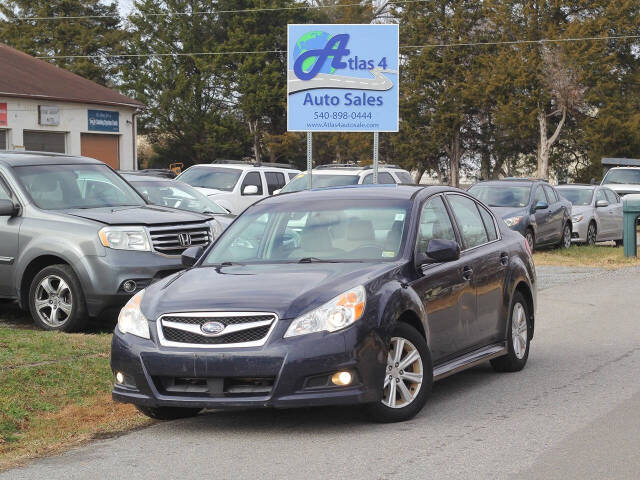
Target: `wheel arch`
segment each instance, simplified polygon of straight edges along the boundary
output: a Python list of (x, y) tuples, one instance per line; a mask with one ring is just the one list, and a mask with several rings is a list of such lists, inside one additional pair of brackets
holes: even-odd
[(24, 309), (28, 309), (29, 301), (28, 297), (31, 283), (36, 274), (43, 269), (49, 266), (60, 264), (68, 265), (79, 279), (80, 277), (71, 262), (58, 255), (50, 254), (44, 254), (36, 257), (29, 262), (23, 271), (20, 278), (18, 296), (20, 306)]

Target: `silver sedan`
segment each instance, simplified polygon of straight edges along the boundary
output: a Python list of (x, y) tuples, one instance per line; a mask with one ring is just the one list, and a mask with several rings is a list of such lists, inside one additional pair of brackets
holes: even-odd
[(603, 241), (615, 241), (617, 245), (621, 245), (623, 236), (623, 222), (622, 201), (618, 195), (609, 188), (593, 185), (560, 185), (556, 187), (559, 193), (572, 203), (572, 220), (573, 226), (572, 241), (576, 243), (584, 243), (590, 245)]

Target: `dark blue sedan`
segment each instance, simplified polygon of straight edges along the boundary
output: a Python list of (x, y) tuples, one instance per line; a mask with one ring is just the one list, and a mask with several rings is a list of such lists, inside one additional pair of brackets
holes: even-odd
[(296, 407), (362, 404), (374, 420), (386, 422), (407, 420), (419, 412), (427, 399), (433, 382), (488, 360), (497, 371), (519, 371), (525, 366), (534, 332), (535, 272), (530, 250), (523, 237), (509, 230), (486, 206), (463, 191), (447, 187), (392, 186), (361, 186), (296, 192), (268, 198), (246, 209), (210, 248), (192, 247), (182, 255), (186, 270), (159, 281), (133, 297), (122, 310), (113, 339), (111, 364), (115, 378), (114, 399), (134, 404), (149, 417), (167, 419), (194, 415), (204, 408)]

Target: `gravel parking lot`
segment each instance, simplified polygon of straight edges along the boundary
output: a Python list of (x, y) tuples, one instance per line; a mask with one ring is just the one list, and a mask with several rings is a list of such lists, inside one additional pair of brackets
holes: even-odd
[(271, 411), (213, 412), (188, 420), (162, 423), (115, 438), (97, 441), (59, 456), (37, 460), (25, 467), (0, 474), (0, 479), (173, 478), (181, 477), (252, 478), (415, 478), (419, 472), (432, 478), (563, 478), (602, 479), (633, 478), (640, 469), (637, 453), (640, 425), (640, 332), (636, 325), (640, 299), (637, 293), (639, 268), (612, 271), (601, 269), (562, 269), (545, 267), (539, 269), (541, 287), (536, 332), (528, 367), (518, 374), (495, 374), (487, 364), (439, 382), (425, 410), (410, 422), (393, 425), (374, 425), (364, 420), (357, 409), (328, 409)]

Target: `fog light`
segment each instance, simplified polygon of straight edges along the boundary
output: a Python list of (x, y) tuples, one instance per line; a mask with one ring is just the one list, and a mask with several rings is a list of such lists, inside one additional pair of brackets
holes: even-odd
[(136, 282), (132, 280), (128, 280), (123, 283), (122, 287), (125, 292), (130, 293), (134, 292), (136, 290), (137, 286)]
[(117, 372), (115, 376), (117, 384), (123, 384), (124, 382), (124, 374), (121, 372)]
[(350, 372), (344, 371), (340, 372), (336, 372), (331, 378), (332, 383), (338, 386), (346, 386), (352, 383), (352, 376)]

